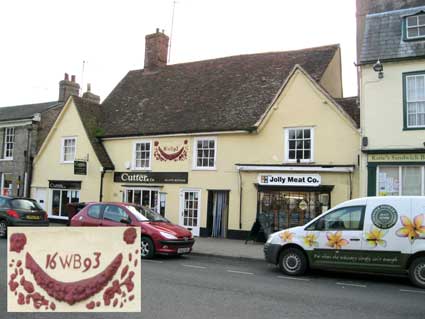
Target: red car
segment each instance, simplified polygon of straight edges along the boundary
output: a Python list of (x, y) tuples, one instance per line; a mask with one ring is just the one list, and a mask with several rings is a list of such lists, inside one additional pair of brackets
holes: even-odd
[(89, 203), (71, 219), (70, 226), (141, 226), (141, 258), (153, 258), (155, 254), (176, 255), (187, 254), (191, 252), (194, 240), (190, 231), (183, 227), (173, 224), (159, 214), (149, 209), (137, 205), (125, 203)]

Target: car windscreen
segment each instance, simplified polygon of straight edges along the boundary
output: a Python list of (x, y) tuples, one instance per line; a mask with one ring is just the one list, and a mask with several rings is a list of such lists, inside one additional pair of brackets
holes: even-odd
[(130, 206), (126, 206), (126, 207), (134, 216), (138, 221), (145, 221), (164, 222), (169, 222), (168, 220), (159, 214), (150, 209), (139, 206), (128, 205)]
[(13, 209), (24, 210), (43, 210), (35, 200), (25, 199), (12, 199), (11, 202), (11, 206)]

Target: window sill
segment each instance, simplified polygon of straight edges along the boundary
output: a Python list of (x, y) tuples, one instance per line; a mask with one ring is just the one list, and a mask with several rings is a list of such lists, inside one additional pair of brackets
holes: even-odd
[(131, 168), (130, 171), (137, 172), (143, 172), (152, 171), (152, 168), (148, 167), (149, 168)]
[(74, 164), (74, 161), (61, 161), (60, 164)]
[(407, 131), (420, 130), (425, 130), (425, 126), (421, 127), (403, 127), (403, 131)]
[(312, 160), (307, 161), (303, 160), (305, 161), (296, 162), (298, 161), (284, 161), (283, 164), (295, 164), (293, 165), (302, 164), (314, 164), (314, 161), (310, 161)]
[(195, 171), (217, 171), (217, 168), (215, 167), (193, 167), (192, 170)]
[(13, 161), (13, 158), (2, 158), (4, 159), (0, 159), (0, 161)]

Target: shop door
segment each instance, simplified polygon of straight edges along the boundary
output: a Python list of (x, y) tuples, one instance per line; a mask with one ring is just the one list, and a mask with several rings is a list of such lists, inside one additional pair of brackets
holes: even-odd
[(200, 198), (200, 190), (181, 190), (180, 195), (180, 216), (179, 221), (182, 226), (190, 230), (194, 236), (199, 236), (200, 230), (200, 207), (201, 203)]
[(208, 191), (208, 200), (207, 223), (207, 236), (212, 237), (227, 238), (228, 220), (228, 208), (229, 204), (228, 200), (229, 196), (229, 191)]
[(48, 209), (47, 208), (46, 203), (47, 192), (46, 188), (36, 188), (35, 193), (35, 199), (44, 210)]

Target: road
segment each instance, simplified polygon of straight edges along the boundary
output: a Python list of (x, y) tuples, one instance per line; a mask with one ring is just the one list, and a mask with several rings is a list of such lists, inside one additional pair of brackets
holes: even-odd
[(77, 319), (82, 318), (169, 318), (178, 319), (227, 318), (246, 318), (315, 319), (381, 318), (390, 319), (416, 319), (425, 318), (425, 291), (411, 286), (407, 278), (359, 275), (325, 272), (314, 272), (305, 277), (295, 278), (283, 276), (276, 268), (261, 261), (225, 259), (220, 258), (194, 255), (180, 258), (163, 258), (142, 262), (142, 314), (71, 314), (14, 314), (6, 312), (6, 240), (0, 240), (0, 258), (1, 262), (0, 275), (0, 318), (10, 319), (67, 318)]

